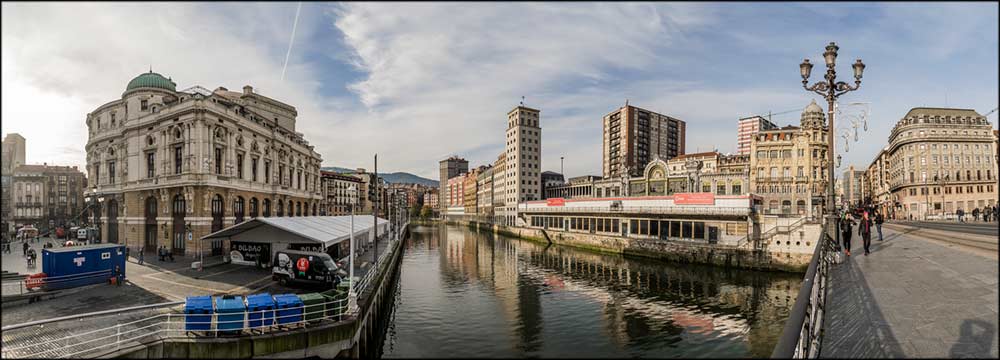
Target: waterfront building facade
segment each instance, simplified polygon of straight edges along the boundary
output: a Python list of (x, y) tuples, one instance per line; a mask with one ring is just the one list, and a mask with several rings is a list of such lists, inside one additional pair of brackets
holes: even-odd
[(321, 171), (321, 178), (322, 198), (320, 215), (327, 216), (350, 215), (353, 207), (354, 213), (361, 213), (358, 207), (360, 203), (360, 199), (363, 193), (361, 187), (362, 180), (357, 177), (335, 173), (330, 171)]
[(970, 109), (917, 107), (910, 110), (894, 127), (889, 137), (889, 145), (885, 153), (888, 170), (887, 180), (892, 199), (892, 212), (897, 219), (921, 219), (953, 215), (960, 209), (969, 214), (975, 209), (997, 204), (997, 171), (996, 152), (997, 140), (992, 126), (985, 117)]
[(439, 198), (439, 194), (437, 193), (437, 189), (432, 189), (424, 194), (423, 202), (423, 206), (430, 207), (434, 212), (438, 212), (438, 204), (437, 202)]
[(519, 105), (507, 113), (508, 126), (506, 132), (505, 157), (506, 155), (505, 194), (504, 225), (516, 225), (517, 209), (516, 205), (521, 202), (536, 200), (542, 198), (541, 187), (541, 143), (540, 110)]
[(630, 105), (626, 102), (624, 106), (608, 114), (603, 117), (603, 177), (607, 179), (625, 176), (633, 177), (640, 176), (647, 164), (657, 158), (667, 160), (685, 153), (686, 123), (681, 120)]
[(492, 219), (493, 215), (493, 198), (494, 192), (493, 185), (494, 171), (495, 167), (491, 165), (488, 165), (480, 168), (476, 178), (477, 186), (476, 184), (477, 190), (476, 194), (477, 198), (477, 209), (476, 214), (481, 217), (488, 219)]
[(493, 192), (492, 204), (493, 222), (497, 224), (503, 224), (507, 217), (506, 197), (507, 195), (507, 155), (505, 150), (498, 155), (496, 160), (493, 165), (493, 178), (492, 182)]
[(790, 126), (758, 132), (751, 145), (750, 166), (750, 189), (753, 193), (761, 195), (764, 201), (763, 214), (808, 217), (813, 218), (821, 215), (827, 187), (828, 175), (826, 160), (827, 142), (827, 130), (824, 112), (813, 100), (804, 110), (801, 116), (801, 127)]
[(254, 92), (251, 86), (244, 86), (242, 92), (233, 92), (221, 86), (212, 92), (198, 86), (179, 92), (173, 80), (149, 71), (130, 81), (119, 99), (104, 104), (87, 114), (88, 140), (86, 147), (89, 195), (105, 199), (97, 207), (102, 238), (151, 251), (163, 246), (174, 253), (188, 255), (225, 253), (222, 240), (200, 241), (203, 236), (257, 216), (305, 216), (317, 214), (322, 198), (319, 169), (322, 158), (295, 128), (297, 110), (292, 106)]
[(738, 122), (737, 145), (737, 155), (749, 155), (751, 151), (751, 144), (755, 135), (761, 131), (776, 129), (777, 127), (774, 123), (760, 116), (755, 116), (740, 118)]
[(484, 169), (483, 165), (474, 169), (463, 175), (463, 199), (462, 203), (465, 208), (465, 214), (474, 215), (478, 213), (478, 181), (479, 175)]
[(448, 188), (448, 180), (460, 174), (468, 172), (468, 161), (462, 158), (455, 156), (439, 161), (439, 193), (441, 197), (439, 201), (442, 210), (449, 206), (450, 200), (443, 198), (449, 194)]

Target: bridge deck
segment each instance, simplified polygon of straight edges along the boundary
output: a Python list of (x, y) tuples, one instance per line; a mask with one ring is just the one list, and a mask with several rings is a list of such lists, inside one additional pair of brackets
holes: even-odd
[[(826, 323), (821, 355), (829, 358), (998, 357), (998, 265), (995, 253), (997, 238), (992, 236), (993, 248), (991, 257), (990, 251), (941, 242), (947, 237), (914, 228), (886, 224), (883, 228), (884, 242), (879, 242), (876, 233), (873, 237), (870, 255), (864, 256), (860, 237), (855, 234), (852, 239), (852, 256), (831, 269), (829, 293), (826, 304)], [(990, 241), (970, 234), (952, 233), (952, 237), (962, 240)]]

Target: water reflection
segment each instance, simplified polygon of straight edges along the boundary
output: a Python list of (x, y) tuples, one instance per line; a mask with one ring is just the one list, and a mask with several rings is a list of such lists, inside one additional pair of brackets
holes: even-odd
[(406, 244), (394, 312), (388, 326), (382, 354), (386, 357), (615, 357), (632, 356), (655, 357), (768, 357), (776, 342), (801, 281), (800, 275), (746, 271), (637, 259), (541, 244), (444, 225), (415, 227)]

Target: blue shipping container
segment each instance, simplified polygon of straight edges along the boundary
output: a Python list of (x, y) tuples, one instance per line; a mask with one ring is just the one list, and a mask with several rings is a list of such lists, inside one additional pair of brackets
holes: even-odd
[(269, 326), (273, 324), (274, 312), (275, 304), (274, 300), (269, 293), (249, 295), (246, 298), (248, 316), (248, 327), (253, 328), (257, 328), (265, 326)]
[[(124, 277), (126, 267), (125, 246), (118, 244), (97, 244), (90, 245), (42, 249), (42, 272), (47, 275), (46, 285), (47, 289), (63, 289), (104, 282), (113, 276), (114, 268), (118, 265)], [(82, 274), (90, 274), (97, 275), (104, 271), (105, 276), (86, 276)]]
[(201, 331), (205, 331), (210, 330), (211, 326), (213, 309), (211, 296), (192, 296), (186, 298), (185, 309), (185, 330), (192, 331), (192, 330)]
[(274, 298), (276, 305), (276, 315), (278, 324), (288, 324), (302, 321), (303, 317), (303, 304), (300, 298), (293, 294), (283, 294), (279, 295), (275, 295)]
[(219, 297), (215, 297), (216, 329), (222, 331), (227, 331), (240, 330), (244, 328), (244, 317), (246, 310), (245, 304), (242, 296), (225, 296)]

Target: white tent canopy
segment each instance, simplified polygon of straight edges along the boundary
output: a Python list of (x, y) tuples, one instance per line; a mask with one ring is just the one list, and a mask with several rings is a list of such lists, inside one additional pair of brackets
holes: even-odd
[[(230, 227), (202, 237), (202, 240), (218, 238), (231, 238), (238, 235), (251, 235), (246, 233), (252, 230), (256, 233), (265, 234), (269, 237), (282, 232), (291, 234), (290, 238), (300, 239), (315, 242), (325, 248), (335, 245), (350, 238), (351, 228), (351, 216), (305, 216), (301, 217), (259, 217)], [(355, 241), (368, 239), (359, 239), (359, 236), (368, 235), (374, 224), (373, 215), (353, 215)], [(378, 218), (379, 235), (387, 234), (389, 222), (385, 219)], [(259, 239), (263, 242), (286, 242), (278, 239)]]

